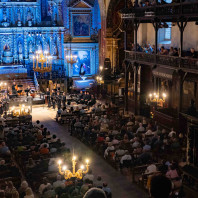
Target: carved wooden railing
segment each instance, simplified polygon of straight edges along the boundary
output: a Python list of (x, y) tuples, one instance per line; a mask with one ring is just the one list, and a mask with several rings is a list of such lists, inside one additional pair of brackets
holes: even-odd
[(173, 3), (161, 5), (157, 5), (145, 7), (137, 7), (129, 9), (124, 9), (120, 11), (121, 15), (122, 18), (125, 19), (142, 18), (142, 19), (146, 17), (154, 17), (158, 16), (160, 19), (160, 16), (167, 16), (168, 18), (177, 17), (178, 17), (178, 15), (197, 17), (198, 15), (198, 2), (184, 2), (182, 3)]
[(188, 69), (198, 70), (198, 59), (195, 59), (187, 57), (179, 57), (164, 55), (158, 55), (141, 52), (129, 51), (125, 51), (125, 58), (131, 61), (137, 61), (146, 63), (151, 64), (162, 65), (179, 68)]

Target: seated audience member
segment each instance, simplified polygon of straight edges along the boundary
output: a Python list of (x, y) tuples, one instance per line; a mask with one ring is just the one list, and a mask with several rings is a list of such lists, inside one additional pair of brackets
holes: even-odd
[(171, 130), (171, 132), (167, 135), (171, 138), (174, 136), (172, 135), (176, 135), (176, 133), (172, 127)]
[(91, 189), (87, 191), (83, 198), (107, 198), (105, 193), (102, 189), (96, 188), (91, 188)]
[(169, 56), (174, 56), (174, 48), (172, 47), (170, 47), (169, 54)]
[(0, 154), (3, 155), (10, 155), (10, 151), (8, 147), (6, 146), (5, 142), (2, 142), (0, 145)]
[(88, 179), (93, 182), (94, 178), (94, 174), (93, 176), (92, 171), (90, 168), (88, 172), (83, 178), (83, 182), (84, 181), (87, 179)]
[(8, 197), (12, 197), (10, 198), (14, 197), (14, 195), (18, 194), (18, 193), (15, 187), (14, 186), (12, 181), (9, 181), (6, 187), (5, 192), (5, 197), (7, 198)]
[(197, 53), (194, 48), (191, 48), (190, 51), (190, 57), (193, 58), (197, 58), (197, 56), (198, 58)]
[(126, 151), (126, 152), (123, 156), (122, 158), (121, 156), (120, 164), (123, 165), (124, 165), (125, 162), (128, 161), (126, 162), (131, 162), (132, 158), (128, 151)]
[(94, 186), (98, 188), (102, 188), (103, 184), (102, 181), (102, 177), (100, 176), (98, 176), (96, 181), (94, 182)]
[(139, 133), (140, 131), (140, 133), (145, 131), (145, 129), (142, 124), (143, 123), (139, 123), (139, 127), (136, 132), (137, 133)]
[(179, 53), (177, 48), (174, 48), (173, 52), (173, 56), (179, 56)]
[(170, 179), (175, 179), (179, 177), (178, 173), (177, 172), (176, 168), (174, 164), (172, 164), (169, 168), (169, 169), (166, 174), (166, 176)]
[(29, 187), (28, 187), (25, 192), (27, 194), (23, 197), (26, 198), (34, 198), (34, 195), (31, 188)]
[(160, 55), (168, 55), (168, 50), (165, 49), (163, 45), (160, 49)]
[(147, 174), (151, 174), (157, 171), (157, 169), (156, 165), (151, 163), (147, 168), (145, 172)]
[(61, 175), (58, 175), (57, 178), (57, 182), (56, 180), (53, 184), (53, 188), (55, 189), (59, 187), (64, 188), (65, 186), (65, 185), (64, 181), (61, 181)]
[(50, 184), (44, 189), (43, 194), (43, 198), (55, 198), (56, 196), (56, 194), (51, 184)]
[(39, 190), (40, 195), (42, 195), (43, 194), (45, 189), (49, 186), (51, 186), (50, 182), (49, 184), (46, 177), (43, 178), (43, 183), (40, 185)]
[(40, 149), (40, 154), (48, 154), (49, 153), (49, 149), (47, 148), (47, 144), (44, 144), (43, 148)]
[(109, 188), (107, 183), (105, 181), (103, 184), (103, 188), (102, 189), (105, 193), (107, 197), (107, 198), (111, 198), (112, 196), (111, 189)]
[(20, 197), (24, 197), (26, 193), (26, 189), (28, 188), (28, 185), (27, 181), (22, 181), (21, 185), (19, 189), (19, 193)]
[(170, 180), (164, 176), (153, 176), (151, 179), (150, 189), (150, 193), (152, 198), (169, 198), (172, 188), (172, 185)]

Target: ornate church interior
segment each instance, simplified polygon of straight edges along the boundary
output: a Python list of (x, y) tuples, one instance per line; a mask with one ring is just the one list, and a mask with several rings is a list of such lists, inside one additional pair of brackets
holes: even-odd
[(198, 57), (198, 0), (0, 0), (0, 198), (137, 198), (198, 198)]

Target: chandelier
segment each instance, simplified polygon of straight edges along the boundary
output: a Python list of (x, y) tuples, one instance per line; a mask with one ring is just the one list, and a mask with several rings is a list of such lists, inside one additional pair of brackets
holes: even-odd
[[(52, 61), (51, 64), (47, 61), (50, 60), (48, 61), (52, 60), (52, 58), (49, 54), (48, 56), (48, 52), (46, 50), (44, 53), (40, 50), (41, 51), (36, 51), (36, 56), (33, 56), (33, 71), (37, 72), (42, 73), (42, 74), (47, 72), (51, 72), (52, 68)], [(41, 66), (39, 68), (39, 64), (40, 62)], [(36, 67), (35, 64), (35, 59), (36, 61)]]
[(77, 56), (76, 55), (72, 55), (71, 48), (70, 46), (70, 55), (67, 55), (66, 57), (67, 63), (71, 64), (72, 65), (77, 62)]
[[(70, 43), (70, 47), (68, 55), (66, 55), (66, 60), (68, 64), (71, 64), (71, 66), (75, 63), (77, 62), (77, 56), (76, 55), (72, 55), (71, 45), (72, 37), (71, 37), (69, 41)], [(70, 9), (71, 4), (70, 0), (69, 1), (69, 14), (71, 14)], [(71, 32), (70, 29), (71, 27), (71, 23), (69, 26), (69, 32)]]
[[(89, 161), (87, 158), (86, 162), (86, 166), (83, 165), (80, 166), (80, 170), (79, 168), (76, 172), (76, 164), (77, 164), (76, 160), (76, 156), (73, 156), (72, 161), (72, 171), (68, 170), (66, 165), (62, 165), (62, 160), (58, 160), (58, 164), (59, 172), (61, 175), (64, 175), (64, 178), (67, 180), (74, 177), (80, 179), (84, 178), (83, 177), (83, 174), (86, 174), (89, 170)], [(86, 167), (86, 170), (84, 170), (85, 168)]]

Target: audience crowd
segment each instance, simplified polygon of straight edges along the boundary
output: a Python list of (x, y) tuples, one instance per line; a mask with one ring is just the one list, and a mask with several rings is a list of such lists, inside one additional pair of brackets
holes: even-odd
[(113, 104), (101, 104), (97, 102), (95, 105), (88, 106), (83, 103), (83, 105), (79, 104), (78, 102), (82, 96), (81, 94), (72, 101), (74, 102), (69, 101), (66, 108), (62, 112), (58, 118), (57, 121), (68, 124), (70, 128), (71, 135), (73, 135), (80, 139), (81, 141), (90, 146), (114, 166), (119, 169), (125, 174), (130, 174), (131, 169), (141, 166), (144, 166), (144, 174), (139, 177), (138, 182), (145, 180), (145, 188), (149, 189), (152, 176), (155, 175), (164, 175), (172, 181), (173, 190), (181, 188), (181, 181), (179, 163), (185, 159), (185, 148), (186, 140), (183, 134), (175, 132), (173, 129), (170, 131), (159, 127), (156, 122), (149, 121), (145, 118), (137, 117), (133, 115), (126, 115)]
[[(178, 57), (179, 56), (180, 50), (177, 48), (175, 48), (171, 46), (170, 49), (167, 49), (163, 46), (162, 45), (158, 51), (158, 54), (161, 55), (174, 56)], [(151, 54), (154, 54), (155, 50), (155, 45), (146, 44), (141, 46), (138, 43), (137, 46), (137, 51), (139, 52), (143, 52)], [(189, 52), (186, 52), (185, 56), (187, 57), (194, 58), (198, 58), (197, 52), (196, 52), (194, 48), (191, 48)], [(133, 51), (135, 51), (135, 46), (136, 45), (132, 44), (131, 49)]]

